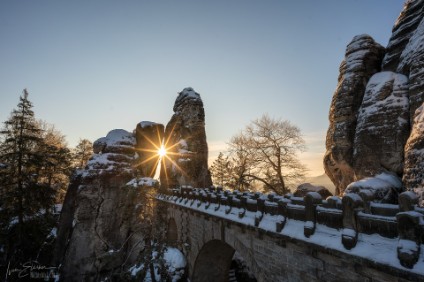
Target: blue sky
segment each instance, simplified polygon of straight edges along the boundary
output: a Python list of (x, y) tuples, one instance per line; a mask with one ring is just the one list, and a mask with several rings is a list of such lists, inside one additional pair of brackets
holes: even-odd
[(300, 156), (309, 167), (311, 176), (321, 174), (330, 101), (337, 84), (338, 69), (348, 43), (357, 34), (367, 33), (386, 47), (394, 23), (403, 6), (403, 0), (340, 0), (254, 1), (248, 0), (182, 1), (43, 1), (0, 1), (0, 121), (5, 121), (17, 103), (23, 88), (28, 88), (36, 116), (53, 124), (66, 136), (71, 146), (75, 146), (81, 137), (94, 141), (116, 127), (132, 131), (139, 121), (146, 120), (167, 123), (173, 113), (172, 108), (178, 92), (189, 85), (202, 95), (206, 113), (206, 131), (212, 158), (225, 148), (225, 143), (252, 120), (267, 112), (272, 117), (286, 119), (299, 126), (304, 135), (309, 150)]

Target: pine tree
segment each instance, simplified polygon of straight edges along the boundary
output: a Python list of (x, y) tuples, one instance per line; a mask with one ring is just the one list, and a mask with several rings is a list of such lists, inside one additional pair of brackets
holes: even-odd
[(28, 93), (25, 88), (16, 109), (12, 111), (8, 120), (4, 122), (4, 126), (0, 133), (0, 244), (4, 247), (8, 261), (12, 263), (22, 263), (37, 256), (38, 251), (56, 222), (53, 215), (49, 213), (55, 203), (56, 187), (68, 179), (71, 158), (65, 142), (56, 142), (64, 137), (52, 130), (45, 130), (46, 126), (35, 119), (32, 104), (28, 99)]
[(36, 172), (36, 168), (40, 157), (33, 149), (41, 143), (40, 130), (37, 128), (32, 109), (32, 104), (28, 99), (28, 91), (25, 89), (18, 105), (18, 108), (12, 111), (11, 116), (4, 124), (4, 129), (0, 132), (3, 136), (3, 142), (0, 146), (0, 153), (1, 163), (6, 164), (6, 169), (2, 170), (1, 179), (2, 177), (2, 194), (6, 197), (2, 197), (4, 206), (15, 211), (11, 213), (16, 215), (20, 225), (22, 224), (25, 214), (25, 207), (28, 203), (26, 196), (29, 193), (28, 188), (34, 177)]
[(92, 142), (87, 139), (80, 139), (78, 144), (74, 150), (74, 162), (76, 167), (80, 168), (84, 168), (90, 158), (93, 154), (93, 146)]
[(226, 186), (231, 186), (230, 181), (231, 183), (231, 164), (227, 156), (225, 158), (222, 152), (220, 152), (217, 158), (213, 163), (210, 168), (210, 171), (215, 183), (223, 187)]

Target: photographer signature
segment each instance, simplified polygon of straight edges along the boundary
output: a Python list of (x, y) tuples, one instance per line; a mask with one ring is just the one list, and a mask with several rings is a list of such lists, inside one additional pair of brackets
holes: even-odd
[(20, 265), (22, 266), (19, 267), (10, 269), (10, 262), (9, 262), (6, 274), (6, 277), (9, 276), (16, 274), (18, 278), (23, 278), (29, 276), (33, 278), (40, 277), (42, 276), (46, 278), (47, 277), (55, 274), (56, 267), (53, 267), (45, 266), (41, 264), (36, 261), (31, 260)]

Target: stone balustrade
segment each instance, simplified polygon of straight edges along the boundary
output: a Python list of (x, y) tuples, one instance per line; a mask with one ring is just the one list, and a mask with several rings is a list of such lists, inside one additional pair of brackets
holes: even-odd
[(315, 192), (309, 192), (303, 199), (289, 194), (283, 195), (254, 193), (224, 190), (220, 187), (202, 188), (193, 188), (185, 186), (179, 189), (171, 189), (168, 194), (158, 195), (158, 199), (170, 201), (178, 205), (184, 205), (188, 207), (195, 208), (213, 209), (216, 211), (224, 207), (226, 215), (237, 210), (238, 218), (242, 219), (246, 216), (246, 212), (254, 213), (254, 225), (258, 228), (265, 215), (279, 216), (275, 223), (275, 228), (273, 232), (280, 233), (286, 224), (286, 220), (295, 220), (304, 222), (304, 236), (308, 238), (314, 235), (317, 224), (323, 225), (333, 229), (341, 230), (341, 241), (344, 247), (348, 250), (356, 247), (359, 233), (370, 234), (377, 234), (389, 238), (398, 238), (397, 254), (401, 265), (412, 269), (419, 259), (421, 246), (424, 241), (424, 209), (418, 206), (418, 197), (412, 192), (405, 192), (399, 195), (399, 205), (377, 203), (372, 201), (374, 196), (366, 192), (357, 194), (350, 193), (341, 198), (334, 196), (322, 199), (321, 195)]

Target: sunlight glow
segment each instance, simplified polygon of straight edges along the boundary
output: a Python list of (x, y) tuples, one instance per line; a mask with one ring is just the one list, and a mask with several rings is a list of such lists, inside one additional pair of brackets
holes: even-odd
[(158, 155), (161, 157), (162, 157), (166, 156), (166, 152), (167, 154), (165, 147), (163, 146), (161, 146), (158, 151)]

